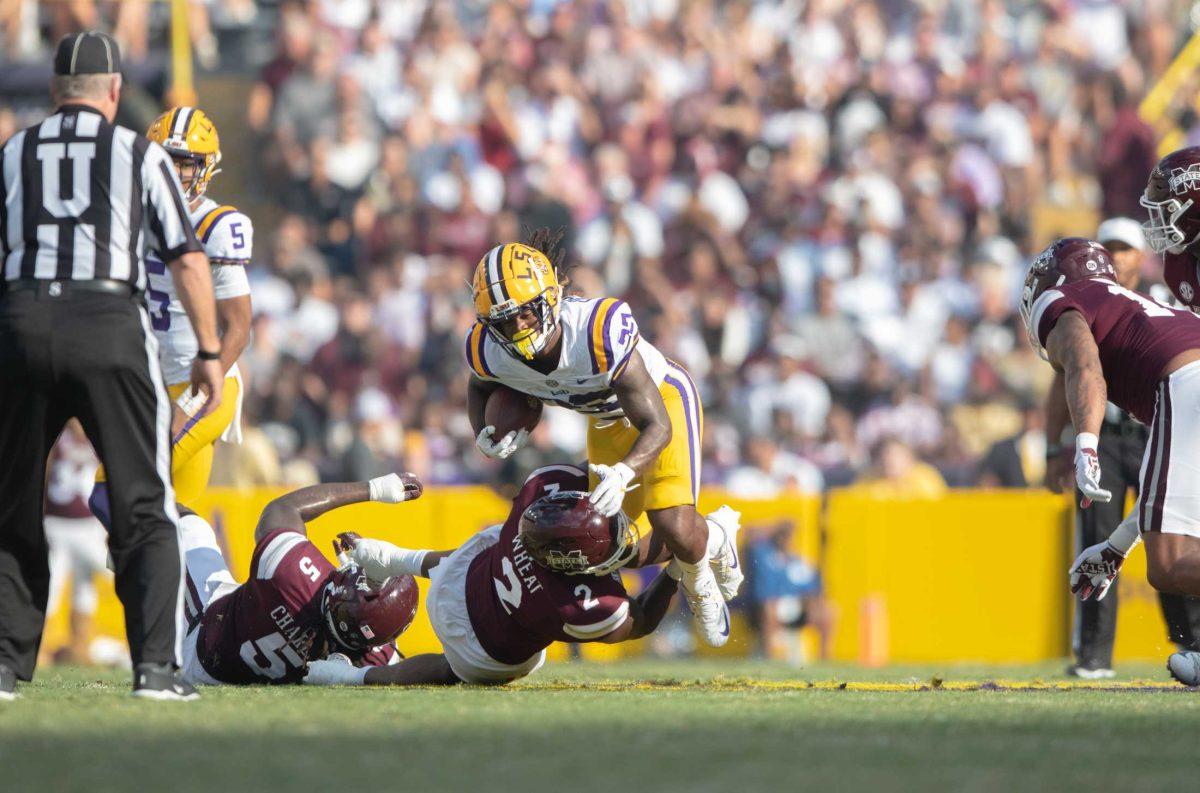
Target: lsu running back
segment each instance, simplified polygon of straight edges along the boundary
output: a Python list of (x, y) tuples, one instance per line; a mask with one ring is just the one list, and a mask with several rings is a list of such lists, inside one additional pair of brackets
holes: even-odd
[[(220, 363), (226, 373), (222, 404), (210, 415), (197, 417), (204, 397), (188, 393), (189, 372), (198, 351), (197, 341), (166, 265), (156, 256), (146, 255), (148, 282), (146, 297), (148, 311), (159, 348), (159, 361), (169, 393), (176, 404), (172, 426), (172, 477), (178, 503), (191, 504), (207, 489), (213, 458), (213, 447), (218, 439), (240, 443), (240, 417), (242, 386), (237, 360), (248, 341), (252, 309), (247, 271), (252, 256), (253, 226), (247, 215), (207, 197), (207, 190), (221, 160), (219, 137), (215, 126), (202, 109), (176, 106), (160, 116), (149, 126), (147, 137), (165, 148), (179, 173), (188, 203), (188, 213), (212, 266), (212, 277), (221, 337)], [(92, 500), (93, 509), (102, 520), (107, 521), (106, 488), (98, 485)], [(97, 482), (104, 483), (104, 471), (100, 471)]]
[(623, 509), (634, 521), (645, 511), (650, 524), (680, 564), (684, 591), (705, 641), (718, 647), (728, 640), (728, 612), (724, 601), (734, 596), (742, 578), (736, 554), (736, 527), (702, 519), (697, 510), (704, 410), (689, 374), (642, 337), (629, 305), (615, 298), (585, 299), (564, 296), (556, 267), (539, 247), (510, 242), (491, 249), (478, 264), (473, 278), (473, 299), (477, 320), (465, 339), (465, 352), (471, 375), (467, 408), (480, 451), (489, 457), (507, 458), (528, 440), (528, 431), (510, 432), (498, 440), (484, 418), (488, 396), (501, 385), (588, 416), (587, 448), (590, 465), (591, 503), (606, 517)]

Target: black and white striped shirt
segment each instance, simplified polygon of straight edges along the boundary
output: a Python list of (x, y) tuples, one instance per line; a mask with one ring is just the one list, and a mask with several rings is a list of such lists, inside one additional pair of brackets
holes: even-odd
[(106, 279), (128, 282), (140, 290), (146, 288), (145, 253), (151, 249), (166, 263), (187, 252), (201, 250), (187, 213), (179, 178), (165, 150), (134, 131), (110, 124), (100, 113), (83, 105), (65, 105), (42, 122), (17, 133), (3, 146), (0, 179), (0, 245), (3, 250), (3, 279), (75, 280)]

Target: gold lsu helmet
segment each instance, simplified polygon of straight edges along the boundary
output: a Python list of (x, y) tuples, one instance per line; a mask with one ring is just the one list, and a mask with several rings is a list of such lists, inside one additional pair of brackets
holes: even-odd
[[(476, 268), (472, 284), (474, 306), (478, 320), (507, 352), (520, 360), (532, 360), (537, 353), (544, 349), (558, 322), (561, 288), (554, 266), (546, 255), (535, 248), (519, 243), (507, 243), (495, 247), (482, 257)], [(527, 311), (535, 312), (538, 325), (518, 331), (510, 337), (505, 333), (503, 325)]]
[(193, 178), (184, 185), (186, 197), (190, 203), (204, 194), (211, 179), (219, 172), (217, 166), (221, 160), (219, 137), (216, 127), (204, 112), (198, 108), (180, 106), (172, 108), (161, 115), (151, 124), (146, 134), (149, 139), (161, 145), (175, 159), (194, 161), (197, 169)]

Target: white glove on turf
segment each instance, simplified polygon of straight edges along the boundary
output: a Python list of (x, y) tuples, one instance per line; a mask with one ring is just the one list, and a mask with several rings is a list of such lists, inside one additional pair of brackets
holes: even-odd
[(327, 659), (310, 661), (307, 665), (307, 672), (302, 682), (306, 685), (364, 685), (367, 668), (355, 667), (346, 655), (339, 653), (332, 653)]

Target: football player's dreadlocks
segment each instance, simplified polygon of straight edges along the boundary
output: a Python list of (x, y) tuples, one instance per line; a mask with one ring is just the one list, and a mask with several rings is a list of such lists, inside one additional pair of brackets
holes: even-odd
[(571, 281), (566, 264), (566, 252), (565, 247), (562, 243), (565, 236), (565, 229), (561, 227), (555, 230), (545, 227), (540, 227), (533, 229), (524, 226), (523, 233), (527, 240), (526, 244), (544, 254), (553, 266), (564, 291), (568, 289)]

